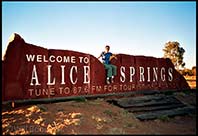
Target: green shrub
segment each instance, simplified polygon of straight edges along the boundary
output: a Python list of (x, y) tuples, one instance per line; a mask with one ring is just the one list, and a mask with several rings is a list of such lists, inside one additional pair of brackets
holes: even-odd
[(73, 99), (74, 101), (79, 102), (86, 102), (88, 100), (84, 97), (77, 97)]
[(170, 119), (167, 115), (163, 115), (159, 117), (158, 118), (158, 119), (164, 122), (167, 121), (171, 120)]
[(172, 91), (165, 91), (164, 94), (167, 95), (173, 95), (175, 93)]
[(110, 116), (114, 113), (110, 110), (106, 110), (102, 113), (104, 113), (109, 116)]
[(47, 107), (46, 107), (43, 105), (37, 105), (38, 107), (42, 112), (46, 112), (47, 111)]

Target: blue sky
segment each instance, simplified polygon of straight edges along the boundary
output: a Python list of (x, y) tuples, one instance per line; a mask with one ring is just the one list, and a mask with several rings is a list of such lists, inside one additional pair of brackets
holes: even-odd
[(185, 50), (184, 59), (187, 68), (191, 68), (196, 65), (196, 2), (2, 2), (2, 54), (5, 51), (10, 35), (15, 32), (21, 35), (27, 43), (30, 43), (50, 49), (61, 49), (78, 51), (91, 54), (97, 57), (104, 50), (104, 46), (108, 43), (111, 47), (111, 52), (116, 53), (121, 53), (135, 55), (139, 55), (159, 57), (163, 57), (163, 52), (164, 44), (169, 41), (178, 41)]

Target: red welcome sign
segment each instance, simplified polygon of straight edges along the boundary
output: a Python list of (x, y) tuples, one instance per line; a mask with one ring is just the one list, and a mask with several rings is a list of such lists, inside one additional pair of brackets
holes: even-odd
[(106, 72), (102, 63), (92, 55), (74, 51), (66, 50), (62, 50), (46, 49), (41, 47), (26, 43), (19, 35), (15, 34), (14, 39), (9, 44), (2, 63), (2, 101), (31, 99), (52, 98), (87, 95), (127, 92), (143, 90), (165, 90), (188, 89), (189, 87), (183, 76), (178, 73), (169, 59), (141, 56), (137, 56), (122, 54), (117, 55), (118, 60), (113, 60), (112, 63), (117, 66), (117, 75), (115, 78), (115, 82), (107, 85), (105, 82)]

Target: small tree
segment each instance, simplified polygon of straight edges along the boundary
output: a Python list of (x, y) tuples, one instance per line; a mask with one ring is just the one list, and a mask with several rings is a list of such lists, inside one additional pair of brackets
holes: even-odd
[(164, 53), (164, 58), (169, 58), (172, 62), (177, 70), (179, 70), (179, 67), (183, 67), (182, 68), (186, 65), (185, 64), (183, 61), (183, 57), (185, 50), (181, 47), (180, 46), (179, 42), (175, 41), (172, 42), (170, 41), (165, 44), (165, 48), (163, 49)]

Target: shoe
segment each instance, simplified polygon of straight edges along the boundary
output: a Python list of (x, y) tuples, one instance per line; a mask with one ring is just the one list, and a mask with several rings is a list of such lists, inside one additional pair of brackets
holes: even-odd
[(106, 83), (109, 84), (110, 84), (110, 82), (107, 78), (106, 80)]
[(114, 78), (111, 78), (111, 83), (114, 83)]

